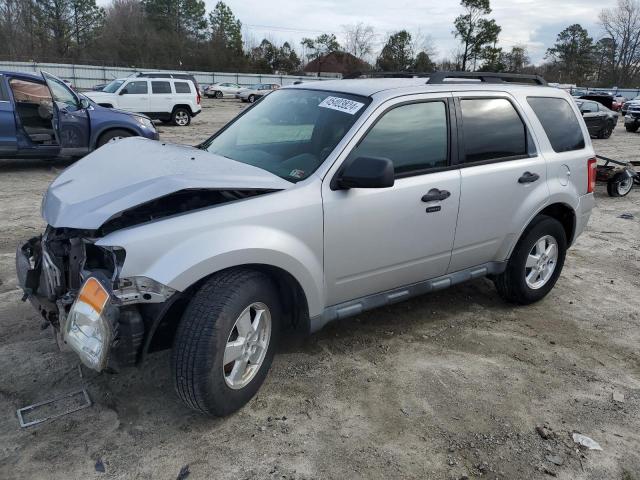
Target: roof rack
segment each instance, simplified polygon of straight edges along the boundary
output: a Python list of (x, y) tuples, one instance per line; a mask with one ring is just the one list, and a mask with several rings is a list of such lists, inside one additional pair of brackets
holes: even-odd
[(341, 78), (346, 79), (373, 78), (424, 78), (428, 77), (432, 75), (432, 73), (424, 72), (402, 71), (395, 72), (385, 71), (357, 71), (346, 74)]
[(534, 83), (538, 85), (547, 85), (546, 81), (542, 76), (537, 75), (506, 73), (482, 72), (465, 72), (445, 71), (443, 72), (434, 72), (428, 75), (427, 84), (439, 84), (457, 82), (463, 82), (471, 80), (475, 80), (484, 83)]

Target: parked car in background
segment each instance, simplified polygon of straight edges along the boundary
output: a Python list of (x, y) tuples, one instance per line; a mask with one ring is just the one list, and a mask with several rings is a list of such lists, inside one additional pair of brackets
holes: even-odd
[(625, 129), (629, 132), (637, 132), (640, 127), (640, 101), (636, 102), (632, 102), (629, 106), (626, 114), (624, 118), (625, 125)]
[(244, 102), (254, 103), (258, 99), (280, 88), (280, 85), (276, 84), (256, 84), (241, 90), (234, 96)]
[(611, 110), (616, 111), (620, 111), (623, 105), (627, 100), (627, 98), (621, 95), (614, 95)]
[(40, 75), (11, 72), (0, 72), (0, 157), (7, 158), (34, 157), (38, 158), (71, 157), (80, 157), (114, 139), (132, 136), (140, 136), (157, 140), (158, 134), (151, 120), (143, 115), (105, 108), (99, 106), (83, 95), (72, 90), (63, 80), (44, 72)]
[(609, 138), (617, 125), (618, 119), (618, 114), (598, 102), (589, 100), (579, 99), (576, 102), (591, 136), (599, 138)]
[(621, 110), (622, 115), (626, 115), (629, 108), (632, 105), (640, 104), (640, 96), (638, 96), (634, 98), (623, 103)]
[(172, 123), (177, 126), (188, 126), (192, 118), (201, 112), (201, 97), (193, 82), (187, 79), (183, 80), (169, 78), (137, 77), (130, 77), (112, 81), (109, 85), (99, 92), (86, 92), (87, 96), (103, 107), (116, 108), (127, 111), (142, 113), (154, 119)]
[(233, 97), (240, 92), (243, 88), (238, 83), (223, 82), (221, 83), (215, 83), (207, 87), (204, 91), (205, 96), (209, 98), (214, 98)]
[(196, 148), (135, 139), (117, 141), (63, 172), (48, 188), (41, 207), (47, 230), (22, 244), (15, 253), (18, 278), (25, 295), (55, 331), (56, 338), (95, 372), (138, 364), (151, 351), (170, 348), (174, 389), (188, 407), (207, 414), (226, 415), (244, 406), (256, 393), (266, 377), (285, 327), (308, 332), (320, 331), (327, 323), (474, 279), (489, 277), (504, 300), (524, 306), (544, 299), (559, 279), (568, 249), (585, 229), (594, 206), (595, 152), (577, 107), (566, 91), (547, 87), (541, 77), (465, 72), (437, 72), (429, 78), (326, 81), (288, 87), (271, 93)]
[(139, 72), (135, 74), (136, 77), (147, 78), (169, 78), (185, 80), (190, 80), (195, 86), (198, 92), (202, 94), (201, 88), (197, 80), (194, 75), (182, 72), (168, 72)]
[(93, 91), (101, 91), (109, 84), (107, 83), (101, 83), (103, 84), (98, 84), (93, 86), (91, 89)]

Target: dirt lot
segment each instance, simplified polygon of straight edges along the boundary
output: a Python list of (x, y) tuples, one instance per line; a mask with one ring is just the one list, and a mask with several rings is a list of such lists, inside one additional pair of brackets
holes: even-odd
[[(190, 479), (417, 478), (436, 479), (487, 478), (514, 479), (535, 478), (640, 480), (640, 188), (623, 199), (611, 199), (601, 187), (597, 195), (597, 208), (585, 233), (569, 253), (559, 284), (544, 301), (525, 308), (504, 304), (489, 281), (480, 280), (334, 324), (306, 339), (285, 342), (260, 393), (241, 412), (224, 419), (208, 419), (185, 409), (173, 393), (167, 352), (152, 355), (143, 367), (115, 375), (97, 375), (85, 369), (81, 380), (75, 355), (60, 353), (30, 305), (21, 303), (13, 268), (13, 252), (17, 242), (38, 233), (43, 226), (39, 213), (40, 198), (48, 183), (68, 164), (33, 161), (0, 161), (0, 479), (175, 479), (182, 467), (189, 464)], [(49, 423), (21, 430), (15, 409), (74, 389), (85, 382), (95, 405)], [(194, 144), (206, 137), (242, 109), (239, 102), (209, 100), (190, 128), (161, 127), (161, 139)], [(618, 128), (610, 140), (594, 140), (599, 154), (640, 157), (640, 136)], [(579, 451), (571, 439), (572, 431), (584, 434), (599, 442), (603, 451)], [(624, 402), (613, 401), (613, 392), (624, 394)], [(635, 215), (631, 220), (617, 218), (622, 212)], [(544, 437), (536, 431), (536, 426), (545, 426)], [(95, 471), (98, 459), (106, 472)]]

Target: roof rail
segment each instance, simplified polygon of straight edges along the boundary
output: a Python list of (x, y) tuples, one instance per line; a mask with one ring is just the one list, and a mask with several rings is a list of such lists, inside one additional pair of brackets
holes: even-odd
[(506, 73), (482, 72), (467, 72), (442, 71), (429, 74), (428, 84), (438, 84), (449, 83), (447, 80), (463, 82), (470, 80), (475, 80), (484, 83), (534, 83), (540, 85), (547, 85), (546, 81), (542, 76), (537, 75)]
[(373, 78), (424, 78), (428, 77), (432, 75), (432, 73), (424, 72), (402, 71), (393, 72), (387, 71), (357, 71), (346, 74), (341, 78), (346, 79)]

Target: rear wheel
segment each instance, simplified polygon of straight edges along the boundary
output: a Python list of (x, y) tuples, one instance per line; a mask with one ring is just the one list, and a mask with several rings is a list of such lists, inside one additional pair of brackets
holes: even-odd
[(130, 137), (134, 135), (130, 132), (125, 130), (119, 129), (113, 129), (115, 130), (110, 130), (102, 134), (99, 139), (97, 143), (97, 148), (98, 148), (111, 141), (116, 141), (120, 139)]
[(174, 125), (179, 126), (189, 126), (191, 119), (191, 114), (189, 110), (183, 107), (178, 107), (173, 111), (171, 120)]
[(178, 395), (187, 406), (204, 413), (219, 416), (227, 415), (241, 408), (253, 397), (265, 379), (273, 359), (280, 327), (281, 309), (277, 290), (268, 277), (257, 271), (242, 269), (221, 272), (208, 280), (195, 295), (189, 304), (178, 327), (172, 353), (172, 366), (175, 388)]
[(529, 304), (544, 298), (554, 286), (561, 272), (564, 262), (567, 246), (566, 235), (562, 224), (555, 219), (541, 214), (531, 222), (518, 242), (508, 262), (505, 272), (495, 277), (494, 282), (499, 294), (507, 301), (522, 304)]
[(607, 139), (610, 138), (615, 128), (616, 127), (612, 124), (609, 124), (605, 129), (604, 133), (603, 138)]
[(627, 195), (631, 190), (633, 186), (633, 177), (627, 177), (623, 179), (618, 178), (614, 178), (607, 182), (607, 191), (610, 197), (622, 197)]
[(220, 91), (216, 91), (215, 94), (215, 98), (219, 99), (223, 97), (223, 93)]

